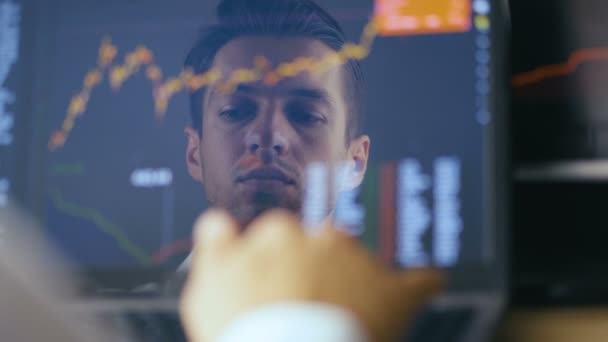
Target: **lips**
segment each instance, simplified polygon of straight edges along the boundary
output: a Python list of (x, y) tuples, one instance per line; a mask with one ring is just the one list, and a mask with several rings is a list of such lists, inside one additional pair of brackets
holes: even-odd
[(237, 178), (237, 182), (258, 181), (276, 181), (284, 183), (288, 185), (294, 185), (295, 183), (294, 179), (290, 177), (283, 171), (275, 167), (262, 167), (247, 172)]

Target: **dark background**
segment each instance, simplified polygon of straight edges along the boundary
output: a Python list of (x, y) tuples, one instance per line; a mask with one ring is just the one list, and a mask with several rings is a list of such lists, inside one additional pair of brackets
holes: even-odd
[[(605, 58), (580, 64), (574, 72), (564, 76), (551, 78), (525, 87), (512, 88), (511, 112), (512, 126), (511, 134), (514, 163), (512, 245), (512, 283), (515, 302), (528, 304), (547, 303), (598, 303), (606, 300), (608, 253), (604, 242), (608, 240), (607, 180), (604, 159), (608, 156), (607, 123), (608, 65)], [(574, 51), (590, 48), (604, 48), (608, 46), (608, 4), (601, 0), (573, 0), (539, 1), (512, 0), (511, 5), (512, 32), (511, 61), (513, 75), (531, 70), (539, 66), (566, 62)], [(557, 174), (550, 171), (557, 165), (564, 166), (582, 165), (600, 176), (592, 177), (583, 171)], [(528, 177), (532, 169), (534, 177)]]

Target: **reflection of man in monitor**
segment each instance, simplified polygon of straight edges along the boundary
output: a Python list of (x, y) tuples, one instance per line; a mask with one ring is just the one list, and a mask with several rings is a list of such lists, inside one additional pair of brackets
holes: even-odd
[[(268, 208), (283, 208), (298, 214), (302, 206), (303, 176), (306, 166), (313, 162), (324, 162), (331, 166), (343, 161), (350, 162), (355, 183), (360, 183), (366, 170), (370, 142), (367, 136), (359, 134), (359, 119), (362, 109), (362, 78), (359, 64), (355, 61), (348, 61), (343, 65), (318, 74), (305, 72), (282, 79), (271, 85), (262, 81), (244, 83), (228, 91), (221, 80), (210, 86), (191, 93), (192, 127), (187, 128), (187, 163), (190, 175), (205, 186), (206, 194), (210, 205), (227, 209), (244, 225)], [(186, 67), (199, 74), (212, 69), (221, 71), (222, 75), (229, 75), (240, 68), (252, 68), (257, 57), (263, 56), (271, 65), (271, 69), (301, 57), (318, 59), (341, 49), (345, 42), (344, 34), (336, 20), (310, 0), (223, 0), (218, 7), (219, 23), (204, 32), (187, 57)]]

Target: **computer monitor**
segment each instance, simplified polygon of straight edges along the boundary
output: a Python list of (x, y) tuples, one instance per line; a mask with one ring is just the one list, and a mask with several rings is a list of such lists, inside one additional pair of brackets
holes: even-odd
[(608, 3), (600, 0), (576, 1), (561, 0), (545, 4), (522, 1), (511, 1), (513, 23), (512, 37), (511, 80), (512, 89), (511, 106), (512, 111), (513, 161), (515, 176), (513, 191), (513, 220), (512, 287), (514, 302), (523, 304), (590, 303), (595, 304), (608, 298), (605, 278), (598, 275), (608, 260), (608, 252), (603, 244), (608, 235), (604, 228), (606, 220), (606, 169), (607, 143), (605, 107), (606, 103), (608, 40), (604, 33), (608, 28), (605, 18), (608, 11)]
[[(322, 6), (339, 22), (349, 43), (314, 56), (273, 65), (273, 56), (251, 56), (250, 68), (238, 70), (212, 69), (197, 71), (184, 67), (184, 60), (200, 35), (200, 29), (218, 23), (215, 14), (216, 1), (33, 1), (4, 0), (0, 4), (4, 64), (2, 121), (15, 120), (0, 133), (3, 157), (15, 161), (0, 187), (12, 193), (42, 221), (47, 235), (77, 270), (93, 275), (94, 288), (129, 288), (173, 273), (190, 251), (193, 220), (208, 206), (209, 182), (207, 188), (193, 178), (187, 163), (189, 134), (184, 138), (184, 128), (192, 127), (190, 93), (229, 80), (226, 93), (260, 84), (268, 88), (302, 75), (322, 75), (355, 62), (360, 63), (365, 81), (365, 101), (359, 108), (362, 119), (359, 133), (368, 135), (371, 142), (367, 170), (359, 192), (365, 223), (362, 230), (353, 232), (398, 267), (436, 266), (449, 268), (455, 287), (488, 287), (503, 283), (502, 259), (499, 201), (503, 193), (503, 130), (501, 57), (503, 41), (495, 39), (503, 25), (493, 15), (498, 5), (486, 0), (427, 0), (323, 1)], [(359, 99), (345, 94), (347, 89), (336, 90), (344, 96), (336, 105), (350, 116)], [(293, 126), (291, 140), (304, 139)], [(324, 120), (330, 122), (338, 110), (329, 110)], [(317, 99), (317, 92), (298, 95)], [(218, 143), (212, 149), (230, 148)], [(298, 169), (298, 177), (304, 177), (304, 169)]]

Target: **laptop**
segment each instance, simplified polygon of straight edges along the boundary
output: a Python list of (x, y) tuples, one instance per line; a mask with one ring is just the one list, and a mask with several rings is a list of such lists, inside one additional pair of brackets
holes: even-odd
[[(41, 233), (64, 255), (73, 271), (83, 279), (75, 309), (105, 312), (174, 312), (177, 294), (165, 292), (164, 281), (177, 273), (191, 251), (191, 228), (196, 217), (209, 205), (204, 188), (191, 173), (187, 159), (188, 140), (184, 138), (184, 127), (191, 127), (192, 86), (197, 90), (214, 83), (207, 78), (197, 88), (183, 79), (199, 74), (183, 66), (202, 29), (217, 22), (216, 1), (147, 1), (0, 0), (3, 57), (0, 123), (0, 207), (15, 199), (41, 221)], [(409, 341), (487, 341), (506, 303), (507, 180), (505, 85), (506, 8), (502, 2), (486, 0), (355, 0), (347, 1), (327, 0), (319, 4), (339, 23), (349, 44), (342, 47), (335, 68), (356, 60), (365, 79), (365, 100), (358, 108), (361, 113), (360, 131), (371, 140), (363, 182), (335, 196), (318, 195), (336, 190), (325, 181), (336, 177), (335, 169), (322, 163), (306, 165), (307, 188), (302, 193), (302, 218), (312, 223), (330, 214), (353, 236), (395, 268), (440, 267), (448, 275), (448, 290), (420, 316), (410, 334)], [(321, 57), (298, 64), (305, 73), (322, 64)], [(234, 87), (250, 84), (246, 77), (235, 82)], [(265, 66), (257, 58), (252, 68)], [(291, 73), (280, 74), (288, 83)]]

